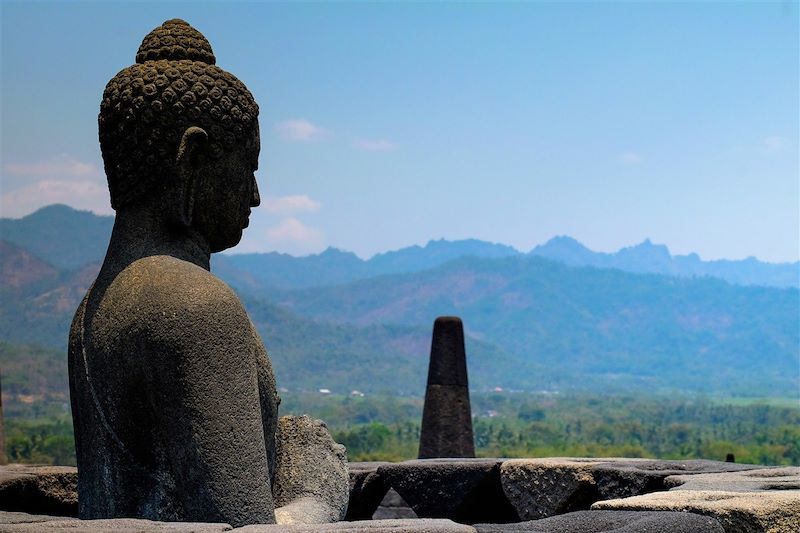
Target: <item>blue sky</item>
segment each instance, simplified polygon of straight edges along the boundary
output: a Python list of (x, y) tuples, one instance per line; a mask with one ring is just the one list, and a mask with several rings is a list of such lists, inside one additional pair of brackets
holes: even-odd
[(131, 64), (143, 36), (167, 18), (184, 18), (209, 37), (219, 65), (243, 80), (261, 105), (262, 152), (258, 177), (264, 201), (237, 251), (281, 251), (305, 255), (333, 245), (365, 256), (438, 238), (474, 238), (505, 243), (525, 251), (556, 235), (568, 234), (595, 250), (611, 251), (650, 238), (681, 254), (697, 251), (704, 259), (756, 257), (770, 261), (796, 261), (800, 256), (800, 209), (798, 137), (800, 126), (798, 3), (676, 3), (354, 4), (2, 2), (2, 215), (17, 217), (56, 201), (103, 213), (110, 212), (97, 139), (96, 117), (104, 85), (116, 72)]

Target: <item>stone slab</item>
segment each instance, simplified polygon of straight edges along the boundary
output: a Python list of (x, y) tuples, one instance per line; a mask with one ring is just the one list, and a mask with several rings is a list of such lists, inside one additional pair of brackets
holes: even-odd
[(781, 490), (800, 490), (800, 467), (779, 467), (746, 471), (709, 474), (699, 474), (670, 476), (665, 479), (665, 486), (673, 490), (709, 490), (739, 492), (751, 492)]
[(380, 466), (393, 463), (386, 461), (349, 461), (347, 464), (349, 472), (370, 471), (374, 471)]
[(26, 523), (0, 524), (0, 533), (29, 533), (38, 532), (61, 531), (72, 533), (100, 533), (104, 532), (125, 533), (218, 533), (230, 531), (234, 528), (227, 524), (176, 522), (157, 522), (148, 520), (123, 518), (123, 519), (80, 520), (74, 519), (63, 519)]
[[(48, 515), (42, 515), (30, 514), (22, 512), (4, 511), (0, 511), (0, 525), (11, 524), (18, 524), (33, 523), (60, 520), (66, 519), (63, 517)], [(77, 520), (77, 518), (69, 518), (72, 520)]]
[(557, 458), (515, 459), (505, 461), (501, 466), (500, 472), (502, 488), (509, 501), (515, 508), (521, 520), (534, 520), (569, 512), (588, 509), (591, 504), (600, 498), (592, 471), (594, 466), (619, 461), (627, 464), (636, 462), (636, 459), (592, 458)]
[(679, 511), (701, 514), (714, 517), (721, 523), (726, 533), (787, 533), (800, 531), (800, 490), (783, 490), (756, 492), (700, 491), (678, 490), (648, 494), (621, 499), (597, 502), (591, 506), (593, 510)]
[(234, 529), (235, 533), (309, 533), (324, 532), (347, 533), (476, 533), (475, 528), (443, 519), (398, 519), (396, 520), (384, 520), (343, 522), (328, 524), (300, 525), (253, 525)]
[(665, 478), (672, 475), (677, 475), (732, 472), (764, 468), (760, 465), (741, 464), (706, 460), (647, 460), (625, 461), (620, 460), (607, 463), (599, 464), (592, 467), (592, 472), (598, 491), (600, 500), (615, 499), (666, 490), (664, 482)]
[(385, 462), (352, 462), (348, 464), (349, 478), (349, 501), (345, 520), (351, 521), (356, 520), (366, 520), (372, 518), (388, 491), (388, 487), (384, 483), (382, 478), (378, 473), (378, 467), (389, 464)]
[(462, 523), (501, 523), (518, 521), (518, 515), (504, 494), (500, 480), (500, 469), (503, 459), (426, 459), (408, 461), (381, 466), (378, 471), (388, 485), (397, 491), (420, 518), (445, 518)]
[(78, 512), (77, 485), (77, 471), (75, 467), (55, 466), (36, 466), (17, 464), (0, 466), (0, 510), (60, 516), (77, 516)]
[(103, 532), (128, 533), (216, 533), (232, 531), (239, 533), (307, 533), (324, 532), (349, 533), (476, 533), (474, 528), (443, 519), (411, 519), (341, 522), (326, 524), (310, 524), (276, 525), (258, 524), (234, 529), (228, 524), (209, 523), (159, 522), (141, 519), (120, 519), (86, 520), (13, 512), (0, 512), (0, 533), (30, 533), (42, 531), (67, 531), (71, 533), (99, 533)]
[(725, 533), (719, 522), (715, 518), (691, 513), (638, 511), (578, 511), (548, 518), (512, 524), (479, 524), (475, 526), (478, 533), (510, 533), (514, 532), (537, 533), (687, 533)]

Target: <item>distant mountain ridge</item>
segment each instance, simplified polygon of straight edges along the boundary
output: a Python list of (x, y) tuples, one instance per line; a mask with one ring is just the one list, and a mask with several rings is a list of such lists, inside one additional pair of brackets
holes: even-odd
[(230, 279), (234, 284), (257, 289), (297, 289), (341, 284), (382, 275), (423, 271), (462, 257), (500, 258), (520, 255), (518, 251), (509, 246), (470, 239), (455, 241), (438, 240), (428, 242), (423, 248), (417, 245), (376, 255), (365, 261), (352, 253), (330, 247), (321, 253), (302, 257), (296, 257), (275, 252), (247, 254), (219, 254), (212, 259), (213, 268), (223, 277)]
[[(331, 247), (319, 254), (297, 257), (279, 253), (219, 254), (212, 261), (222, 276), (227, 277), (239, 285), (259, 289), (300, 289), (342, 284), (383, 275), (418, 272), (437, 267), (459, 258), (501, 259), (526, 255), (510, 246), (472, 239), (452, 241), (442, 239), (430, 241), (423, 247), (417, 245), (375, 255), (364, 261), (354, 254)], [(531, 250), (527, 255), (541, 257), (573, 266), (586, 266), (615, 269), (635, 273), (650, 273), (678, 277), (713, 277), (735, 284), (800, 289), (800, 262), (788, 263), (766, 263), (755, 259), (702, 261), (698, 255), (672, 256), (666, 246), (653, 244), (649, 239), (638, 245), (624, 248), (615, 253), (594, 252), (571, 237), (559, 236)]]
[[(216, 254), (212, 259), (213, 268), (222, 277), (243, 288), (258, 289), (299, 289), (342, 284), (382, 275), (424, 271), (463, 257), (494, 259), (526, 255), (510, 246), (472, 239), (449, 241), (442, 239), (429, 241), (424, 247), (416, 245), (378, 254), (365, 261), (351, 252), (330, 248), (318, 254), (300, 257), (275, 252), (242, 254)], [(616, 269), (637, 273), (653, 273), (679, 277), (715, 277), (734, 284), (800, 288), (800, 262), (778, 264), (762, 262), (756, 259), (704, 261), (696, 254), (672, 256), (666, 246), (653, 244), (649, 241), (611, 253), (594, 252), (571, 237), (558, 236), (531, 250), (529, 254), (543, 257), (572, 266), (590, 266)], [(24, 248), (57, 268), (75, 269), (89, 262), (102, 261), (113, 224), (113, 216), (100, 216), (63, 205), (50, 205), (20, 219), (0, 218), (0, 239)]]
[[(573, 267), (535, 256), (515, 256), (498, 259), (463, 258), (417, 273), (387, 274), (342, 285), (286, 291), (271, 290), (260, 295), (246, 289), (237, 290), (269, 351), (281, 385), (294, 390), (332, 389), (419, 395), (422, 391), (430, 339), (430, 324), (437, 315), (456, 314), (464, 319), (472, 387), (482, 391), (498, 386), (512, 390), (699, 391), (711, 394), (790, 395), (800, 386), (797, 313), (800, 308), (800, 290), (736, 286), (711, 278), (682, 279), (590, 267)], [(77, 270), (61, 271), (55, 279), (44, 265), (25, 283), (0, 287), (0, 340), (16, 345), (33, 343), (63, 350), (74, 311), (100, 267), (98, 262)], [(25, 250), (11, 248), (10, 264), (28, 261)]]
[(719, 278), (738, 285), (753, 285), (800, 288), (800, 262), (788, 263), (764, 263), (752, 257), (742, 260), (722, 260), (704, 261), (696, 254), (672, 256), (665, 245), (654, 244), (648, 239), (638, 245), (624, 248), (615, 253), (594, 252), (573, 238), (565, 236), (551, 238), (547, 243), (535, 247), (529, 254), (548, 258), (573, 266), (592, 266), (600, 268), (610, 268), (639, 273), (653, 273), (681, 277), (698, 277), (707, 276)]
[[(308, 390), (322, 388), (419, 394), (423, 388), (432, 321), (437, 315), (458, 314), (465, 320), (471, 384), (485, 390), (497, 386), (515, 390), (700, 391), (713, 394), (792, 395), (800, 388), (800, 323), (800, 292), (796, 288), (744, 287), (706, 276), (684, 277), (628, 272), (623, 269), (568, 265), (593, 261), (624, 261), (627, 268), (656, 269), (673, 260), (666, 247), (646, 243), (612, 254), (595, 254), (570, 238), (558, 238), (526, 255), (506, 246), (476, 241), (435, 241), (362, 260), (353, 254), (333, 249), (301, 259), (281, 254), (216, 255), (212, 261), (213, 271), (237, 290), (269, 350), (282, 386)], [(20, 220), (31, 230), (26, 234), (15, 223), (8, 234), (26, 244), (1, 244), (0, 339), (11, 344), (6, 353), (31, 351), (13, 347), (28, 343), (64, 349), (73, 312), (98, 271), (114, 218), (83, 213), (73, 219), (70, 208), (56, 206)], [(84, 247), (86, 263), (74, 266), (82, 256), (75, 252), (59, 264), (44, 259), (65, 248)], [(9, 225), (3, 220), (4, 239)]]

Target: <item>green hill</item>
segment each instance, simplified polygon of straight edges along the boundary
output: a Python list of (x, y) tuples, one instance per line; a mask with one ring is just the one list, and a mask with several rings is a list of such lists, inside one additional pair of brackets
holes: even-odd
[[(480, 241), (436, 241), (424, 247), (413, 247), (363, 261), (352, 254), (333, 250), (303, 259), (284, 255), (214, 256), (211, 268), (238, 291), (270, 350), (281, 386), (294, 390), (330, 390), (421, 394), (426, 371), (431, 325), (436, 316), (453, 313), (462, 317), (466, 327), (471, 384), (477, 389), (633, 391), (683, 391), (730, 395), (795, 396), (800, 386), (800, 290), (738, 286), (710, 277), (680, 277), (571, 266)], [(0, 296), (0, 340), (16, 345), (29, 344), (64, 350), (74, 309), (97, 273), (113, 219), (75, 211), (65, 206), (50, 206), (20, 220), (3, 219), (0, 228), (13, 245), (0, 242), (2, 254)], [(640, 265), (654, 264), (651, 258), (669, 256), (665, 249), (649, 245), (619, 254), (634, 257)], [(579, 257), (593, 252), (577, 249), (574, 243), (561, 243)], [(270, 287), (305, 287), (316, 284), (314, 289), (278, 290)]]
[[(348, 324), (335, 324), (303, 318), (271, 304), (245, 298), (247, 310), (265, 342), (274, 366), (279, 386), (295, 391), (315, 391), (322, 388), (341, 394), (348, 394), (353, 390), (394, 395), (423, 395), (429, 356), (432, 324), (415, 327), (388, 325), (370, 325), (359, 327)], [(491, 388), (501, 381), (510, 381), (519, 386), (530, 384), (530, 375), (537, 375), (537, 365), (527, 363), (487, 342), (468, 337), (466, 341), (473, 389), (482, 390)], [(517, 375), (520, 379), (508, 378)]]
[(278, 293), (273, 301), (301, 315), (345, 323), (421, 326), (437, 315), (453, 314), (463, 317), (469, 335), (491, 342), (522, 359), (543, 365), (562, 387), (611, 388), (668, 389), (750, 394), (795, 394), (800, 384), (798, 365), (800, 292), (795, 289), (739, 287), (711, 278), (675, 278), (585, 267), (575, 268), (535, 257), (494, 260), (466, 258), (420, 273), (376, 277), (341, 286)]
[(41, 259), (61, 269), (75, 269), (91, 262), (101, 261), (105, 254), (113, 225), (114, 216), (99, 216), (87, 211), (78, 211), (66, 205), (55, 204), (40, 209), (33, 213), (19, 219), (0, 218), (0, 239), (25, 248)]
[[(269, 350), (280, 386), (296, 392), (313, 391), (323, 388), (345, 395), (354, 390), (370, 393), (384, 392), (389, 394), (418, 395), (423, 393), (430, 346), (430, 323), (421, 327), (337, 324), (300, 317), (290, 312), (242, 293), (243, 302)], [(8, 393), (41, 396), (63, 388), (59, 383), (66, 383), (66, 348), (70, 324), (75, 310), (97, 273), (100, 264), (94, 263), (78, 270), (63, 271), (56, 276), (34, 277), (26, 286), (0, 286), (0, 295), (3, 303), (0, 307), (0, 363)], [(488, 388), (508, 375), (513, 375), (520, 362), (490, 343), (468, 338), (471, 363), (476, 372), (472, 383), (478, 388)], [(22, 264), (14, 256), (27, 257), (23, 249), (4, 248), (9, 265)], [(44, 380), (36, 376), (50, 376)]]

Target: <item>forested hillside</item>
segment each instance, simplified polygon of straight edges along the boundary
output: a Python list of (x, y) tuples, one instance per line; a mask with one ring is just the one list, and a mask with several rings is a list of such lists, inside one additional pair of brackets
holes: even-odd
[[(506, 389), (526, 391), (682, 391), (729, 395), (795, 395), (799, 387), (800, 290), (734, 285), (713, 277), (681, 277), (627, 272), (621, 269), (570, 266), (563, 262), (519, 253), (505, 246), (471, 240), (454, 242), (440, 241), (379, 255), (365, 262), (352, 254), (333, 250), (301, 259), (279, 254), (213, 257), (212, 269), (238, 291), (271, 354), (281, 386), (291, 390), (359, 390), (370, 393), (421, 394), (426, 369), (431, 325), (436, 316), (455, 313), (465, 322), (471, 385), (475, 390)], [(113, 218), (74, 211), (64, 206), (52, 206), (19, 220), (4, 219), (1, 227), (16, 243), (2, 245), (0, 339), (12, 345), (48, 347), (64, 351), (73, 312), (94, 278)], [(656, 246), (655, 256), (642, 245), (620, 253), (647, 269), (647, 257), (670, 255)], [(593, 254), (561, 238), (562, 247), (584, 256)]]
[(466, 258), (420, 273), (378, 277), (341, 286), (278, 293), (276, 303), (301, 315), (343, 323), (423, 325), (438, 314), (461, 315), (469, 335), (495, 343), (524, 361), (534, 361), (547, 367), (549, 379), (557, 381), (559, 388), (585, 387), (599, 389), (645, 388), (651, 390), (686, 390), (792, 394), (798, 390), (798, 348), (800, 337), (797, 311), (800, 307), (797, 290), (734, 286), (711, 278), (686, 279), (627, 273), (618, 270), (569, 267), (539, 258), (512, 258), (497, 260)]
[(41, 259), (59, 268), (68, 270), (78, 268), (88, 263), (99, 262), (104, 257), (114, 220), (113, 216), (99, 216), (87, 211), (79, 211), (60, 204), (53, 204), (19, 219), (0, 218), (0, 239), (25, 248)]
[[(269, 350), (283, 400), (281, 413), (310, 413), (327, 421), (354, 460), (414, 458), (433, 319), (451, 313), (464, 319), (478, 454), (499, 456), (610, 455), (721, 459), (733, 452), (738, 460), (770, 464), (800, 464), (797, 393), (800, 388), (800, 299), (799, 289), (744, 285), (758, 279), (762, 285), (785, 285), (787, 265), (766, 265), (757, 261), (710, 263), (670, 256), (667, 249), (646, 243), (614, 254), (596, 254), (563, 237), (525, 255), (507, 246), (475, 241), (437, 241), (364, 259), (335, 249), (301, 259), (281, 254), (217, 255), (211, 269), (237, 291)], [(99, 269), (113, 219), (53, 206), (19, 220), (4, 219), (0, 225), (0, 364), (7, 421), (7, 451), (12, 461), (72, 463), (74, 456), (66, 370), (66, 342), (73, 313)], [(721, 265), (738, 276), (736, 285), (713, 276)], [(695, 271), (677, 268), (682, 261)]]

